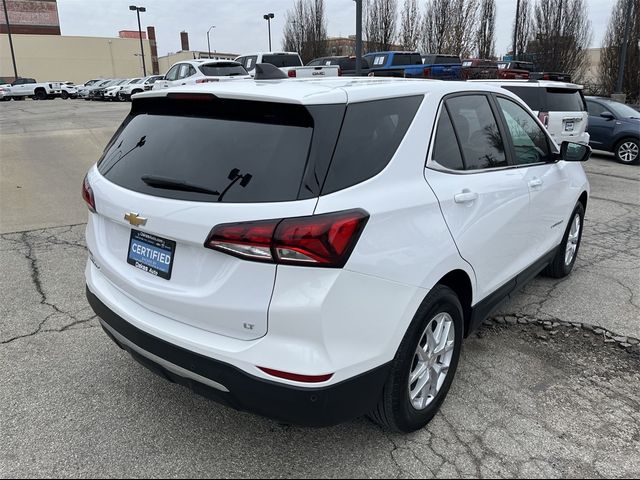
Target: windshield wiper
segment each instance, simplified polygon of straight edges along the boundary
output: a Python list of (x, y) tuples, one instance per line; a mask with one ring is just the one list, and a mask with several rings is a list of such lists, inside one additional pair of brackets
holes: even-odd
[(219, 196), (220, 192), (208, 188), (192, 184), (182, 180), (177, 180), (164, 177), (149, 175), (144, 175), (140, 178), (143, 182), (152, 187), (156, 188), (181, 191), (199, 193)]

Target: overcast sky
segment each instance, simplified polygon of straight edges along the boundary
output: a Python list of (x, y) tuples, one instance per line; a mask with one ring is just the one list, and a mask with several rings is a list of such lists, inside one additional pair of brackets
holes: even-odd
[[(137, 1), (137, 5), (146, 7), (147, 11), (141, 15), (143, 30), (148, 24), (156, 27), (159, 55), (180, 50), (179, 31), (188, 31), (192, 50), (208, 50), (206, 33), (210, 26), (216, 26), (211, 35), (212, 50), (239, 54), (252, 51), (263, 51), (268, 49), (267, 22), (262, 18), (263, 14), (272, 12), (276, 15), (272, 23), (272, 35), (273, 49), (280, 49), (282, 37), (281, 33), (286, 13), (294, 0), (63, 0), (58, 0), (58, 5), (62, 35), (116, 37), (119, 30), (138, 30), (135, 12), (129, 11), (128, 6)], [(353, 0), (325, 0), (327, 15), (329, 36), (345, 36), (355, 33), (355, 8)], [(513, 18), (515, 14), (515, 0), (496, 0), (497, 7), (496, 44), (497, 54), (504, 54), (510, 47)], [(600, 46), (614, 0), (586, 0), (593, 29), (592, 46)], [(419, 0), (420, 5), (424, 5), (427, 0)], [(398, 0), (399, 7), (405, 0)]]

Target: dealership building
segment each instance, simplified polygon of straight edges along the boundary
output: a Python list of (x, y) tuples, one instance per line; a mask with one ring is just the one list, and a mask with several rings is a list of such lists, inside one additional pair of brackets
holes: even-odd
[[(34, 78), (38, 81), (72, 81), (79, 84), (94, 78), (127, 78), (143, 76), (143, 64), (140, 49), (140, 35), (138, 31), (121, 30), (117, 37), (62, 36), (58, 12), (57, 0), (6, 0), (18, 76)], [(208, 57), (208, 52), (190, 51), (187, 32), (180, 32), (182, 51), (158, 58), (155, 27), (149, 26), (141, 33), (147, 74), (164, 74), (172, 63), (187, 59)], [(0, 75), (2, 83), (13, 80), (14, 72), (5, 13), (0, 8)], [(236, 54), (212, 53), (211, 58), (234, 59)]]

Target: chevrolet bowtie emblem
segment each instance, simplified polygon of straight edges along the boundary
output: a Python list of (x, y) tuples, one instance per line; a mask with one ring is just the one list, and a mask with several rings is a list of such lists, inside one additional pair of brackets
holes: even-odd
[(131, 225), (136, 226), (146, 225), (147, 219), (142, 217), (139, 217), (137, 213), (130, 212), (130, 213), (125, 214), (124, 219), (128, 221)]

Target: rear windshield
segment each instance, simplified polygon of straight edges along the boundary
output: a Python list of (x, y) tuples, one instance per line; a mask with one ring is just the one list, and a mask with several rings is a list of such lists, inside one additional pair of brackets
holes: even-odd
[(586, 105), (581, 90), (575, 90), (560, 88), (547, 88), (547, 111), (567, 111), (575, 112), (587, 110)]
[(294, 54), (284, 54), (282, 55), (263, 55), (262, 59), (262, 63), (266, 63), (271, 64), (279, 68), (286, 67), (291, 67), (302, 66), (301, 60), (298, 55)]
[(530, 87), (508, 86), (501, 87), (512, 92), (522, 99), (532, 110), (537, 111), (546, 111), (543, 101), (541, 93), (542, 89), (534, 86)]
[(244, 67), (234, 62), (232, 63), (221, 63), (205, 65), (201, 65), (197, 68), (206, 76), (229, 76), (246, 75), (248, 74)]
[(185, 200), (209, 202), (271, 202), (295, 200), (298, 196), (309, 152), (313, 131), (313, 118), (306, 108), (296, 105), (220, 100), (213, 97), (209, 100), (148, 99), (139, 102), (110, 143), (98, 165), (100, 173), (113, 183), (134, 191), (155, 196)]

